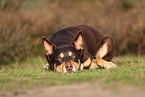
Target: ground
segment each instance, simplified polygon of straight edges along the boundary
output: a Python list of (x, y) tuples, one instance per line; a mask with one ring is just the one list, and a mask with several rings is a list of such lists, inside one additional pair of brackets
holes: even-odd
[(0, 93), (0, 97), (144, 97), (145, 95), (145, 91), (144, 91), (141, 89), (136, 87), (124, 85), (122, 87), (121, 85), (109, 84), (104, 85), (97, 81), (93, 82), (90, 82), (92, 83), (86, 82), (80, 83), (68, 85), (62, 85), (47, 87), (38, 87), (32, 88), (28, 90), (18, 90), (11, 93), (1, 92)]
[(120, 57), (116, 57), (112, 60), (118, 67), (114, 69), (108, 69), (110, 70), (105, 69), (89, 70), (80, 71), (75, 73), (67, 74), (58, 73), (49, 71), (42, 68), (43, 66), (46, 62), (45, 58), (40, 57), (30, 58), (27, 59), (22, 62), (11, 63), (10, 65), (4, 65), (0, 67), (0, 97), (76, 97), (109, 97), (140, 97), (144, 97), (145, 93), (145, 66), (144, 64), (145, 56), (118, 56)]

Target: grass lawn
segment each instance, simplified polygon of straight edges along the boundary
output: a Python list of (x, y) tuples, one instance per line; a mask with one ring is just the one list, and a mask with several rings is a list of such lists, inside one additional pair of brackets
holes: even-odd
[(118, 66), (117, 68), (108, 70), (104, 69), (89, 70), (79, 71), (74, 73), (66, 74), (60, 73), (56, 73), (51, 71), (45, 70), (43, 70), (43, 66), (47, 63), (46, 62), (45, 58), (40, 57), (36, 57), (28, 58), (26, 60), (19, 62), (13, 63), (9, 65), (4, 65), (0, 66), (0, 90), (7, 91), (13, 91), (17, 89), (27, 89), (36, 86), (42, 86), (61, 85), (65, 85), (78, 82), (84, 82), (89, 81), (89, 82), (97, 80), (102, 82), (103, 83), (111, 83), (109, 82), (127, 84), (134, 85), (141, 88), (145, 89), (145, 64), (144, 66), (145, 60), (145, 56), (138, 57), (136, 56), (120, 56), (118, 57), (114, 57), (113, 62)]

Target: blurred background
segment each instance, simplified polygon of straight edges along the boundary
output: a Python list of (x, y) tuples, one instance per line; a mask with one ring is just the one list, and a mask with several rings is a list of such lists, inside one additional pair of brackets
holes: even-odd
[(62, 27), (67, 26), (82, 24), (87, 24), (97, 28), (104, 33), (112, 35), (115, 41), (116, 49), (116, 55), (134, 54), (139, 56), (145, 53), (145, 0), (0, 0), (0, 64), (6, 64), (12, 61), (18, 61), (27, 57), (34, 56), (44, 56), (44, 51), (43, 47), (41, 43), (41, 37), (44, 36), (48, 37), (54, 32)]

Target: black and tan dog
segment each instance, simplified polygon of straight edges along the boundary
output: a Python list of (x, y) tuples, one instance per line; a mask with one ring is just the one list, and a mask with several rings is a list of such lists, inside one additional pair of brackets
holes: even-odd
[(107, 69), (116, 67), (116, 65), (111, 62), (106, 62), (111, 60), (113, 56), (114, 52), (114, 44), (113, 40), (110, 36), (106, 35), (94, 28), (90, 26), (86, 25), (78, 25), (76, 26), (71, 26), (65, 27), (59, 30), (52, 34), (50, 38), (48, 39), (43, 36), (42, 38), (42, 42), (44, 46), (46, 52), (46, 56), (48, 63), (45, 67), (51, 70), (55, 70), (58, 72), (65, 72), (63, 73), (70, 72), (74, 72), (80, 70), (87, 69), (106, 68), (108, 68)]

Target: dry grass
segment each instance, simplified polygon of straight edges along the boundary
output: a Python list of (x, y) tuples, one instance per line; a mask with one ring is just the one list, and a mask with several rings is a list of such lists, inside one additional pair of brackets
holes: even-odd
[(74, 0), (24, 0), (0, 0), (0, 57), (0, 62), (8, 62), (12, 59), (19, 60), (19, 58), (24, 58), (27, 56), (32, 55), (43, 54), (42, 50), (41, 39), (41, 35), (49, 36), (53, 32), (57, 30), (62, 27), (66, 26), (82, 24), (86, 24), (91, 25), (97, 28), (103, 32), (112, 35), (116, 43), (116, 53), (119, 54), (133, 53), (138, 54), (145, 54), (145, 39), (144, 41), (145, 35), (145, 0)]

